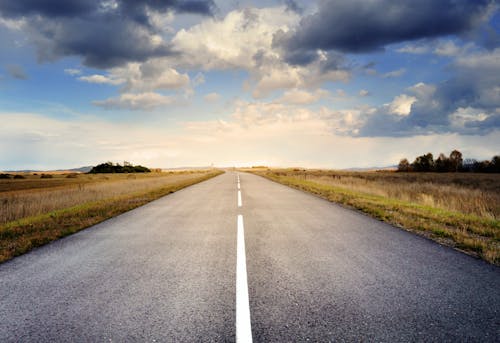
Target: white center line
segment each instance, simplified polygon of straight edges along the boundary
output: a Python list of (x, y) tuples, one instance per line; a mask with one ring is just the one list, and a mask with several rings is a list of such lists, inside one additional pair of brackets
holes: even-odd
[(241, 191), (239, 189), (238, 192), (238, 207), (242, 207)]
[(247, 279), (246, 260), (244, 233), (243, 216), (238, 214), (237, 221), (237, 259), (236, 282), (236, 342), (239, 343), (247, 342), (252, 343), (252, 338), (251, 325)]

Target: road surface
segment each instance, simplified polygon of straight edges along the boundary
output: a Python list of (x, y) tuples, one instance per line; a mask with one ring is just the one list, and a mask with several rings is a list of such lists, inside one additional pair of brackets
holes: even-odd
[(249, 174), (228, 173), (182, 190), (0, 265), (0, 342), (65, 342), (106, 341), (191, 342), (252, 341), (256, 342), (399, 341), (463, 341), (498, 342), (500, 338), (500, 268), (491, 265), (316, 197)]

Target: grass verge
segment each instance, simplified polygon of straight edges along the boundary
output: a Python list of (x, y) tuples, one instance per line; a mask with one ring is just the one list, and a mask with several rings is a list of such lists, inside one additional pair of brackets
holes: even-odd
[(339, 203), (361, 211), (378, 219), (426, 237), (474, 256), (479, 257), (493, 264), (500, 265), (500, 221), (494, 218), (468, 214), (410, 202), (384, 196), (366, 193), (346, 188), (321, 183), (321, 181), (312, 181), (286, 175), (286, 173), (276, 173), (271, 170), (263, 171), (249, 170), (254, 174), (262, 176), (279, 183), (317, 195), (330, 201)]
[(39, 215), (23, 218), (0, 225), (0, 263), (27, 252), (35, 248), (55, 240), (69, 235), (125, 212), (186, 187), (209, 179), (223, 173), (222, 171), (216, 171), (184, 180), (152, 190), (140, 192), (89, 202), (66, 208), (53, 211)]

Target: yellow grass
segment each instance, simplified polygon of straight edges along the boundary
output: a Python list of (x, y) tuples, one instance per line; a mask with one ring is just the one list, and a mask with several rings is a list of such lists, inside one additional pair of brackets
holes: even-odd
[[(4, 192), (0, 191), (0, 258), (0, 262), (4, 261), (53, 240), (70, 234), (141, 205), (177, 190), (220, 174), (222, 171), (208, 170), (206, 171), (192, 171), (146, 174), (110, 174), (94, 176), (86, 175), (79, 175), (69, 181), (63, 179), (65, 175), (56, 176), (52, 179), (46, 179), (42, 182), (34, 177), (24, 180), (6, 180), (12, 182), (12, 188), (19, 190), (12, 191), (3, 183)], [(29, 185), (35, 186), (30, 190)]]
[(74, 182), (62, 187), (50, 187), (53, 185), (47, 184), (46, 188), (19, 190), (21, 191), (0, 192), (0, 225), (18, 219), (37, 215), (60, 209), (69, 207), (91, 201), (95, 201), (143, 191), (145, 192), (194, 178), (201, 174), (185, 173), (176, 173), (168, 174), (164, 174), (156, 174), (150, 177), (134, 174), (116, 174), (102, 175), (92, 183), (88, 182), (87, 175), (81, 175), (82, 180), (87, 181), (82, 183)]
[(495, 264), (500, 264), (500, 174), (456, 174), (373, 172), (352, 172), (321, 170), (283, 169), (253, 169), (249, 171), (281, 183), (316, 194), (329, 200), (341, 203), (360, 210), (377, 218), (420, 234), (484, 259)]

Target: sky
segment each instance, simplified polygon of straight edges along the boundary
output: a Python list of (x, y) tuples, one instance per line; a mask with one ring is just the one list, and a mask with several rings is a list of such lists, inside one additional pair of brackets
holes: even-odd
[(248, 166), (257, 165), (338, 169), (396, 165), (404, 157), (412, 159), (430, 151), (436, 156), (458, 148), (468, 158), (488, 159), (500, 153), (500, 17), (498, 1), (484, 0), (325, 0), (309, 1), (287, 0), (234, 1), (202, 0), (0, 0), (0, 170), (71, 168), (107, 162), (130, 162), (156, 168), (192, 166)]

